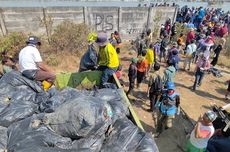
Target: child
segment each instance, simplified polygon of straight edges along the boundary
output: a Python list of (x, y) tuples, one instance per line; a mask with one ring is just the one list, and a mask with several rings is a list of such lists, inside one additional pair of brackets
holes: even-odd
[(122, 78), (122, 65), (119, 65), (117, 70), (115, 74), (121, 85), (122, 87), (124, 84), (124, 82)]
[(230, 80), (226, 81), (228, 82), (228, 87), (226, 91), (225, 98), (225, 100), (228, 100), (228, 95), (230, 92)]
[(130, 93), (132, 96), (134, 87), (135, 83), (135, 80), (137, 76), (137, 64), (136, 66), (137, 62), (137, 58), (132, 58), (132, 62), (129, 67), (128, 73), (129, 81), (129, 89), (127, 93), (126, 92), (127, 97)]

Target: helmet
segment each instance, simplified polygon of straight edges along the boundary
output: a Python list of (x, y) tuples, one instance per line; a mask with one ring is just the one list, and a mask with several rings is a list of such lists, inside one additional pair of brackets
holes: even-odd
[(175, 86), (174, 82), (167, 82), (167, 84), (166, 85), (168, 90), (175, 90)]

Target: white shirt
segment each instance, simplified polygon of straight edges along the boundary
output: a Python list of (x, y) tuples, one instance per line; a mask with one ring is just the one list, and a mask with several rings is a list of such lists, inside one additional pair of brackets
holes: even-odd
[(19, 67), (21, 72), (25, 71), (26, 70), (34, 70), (38, 69), (36, 62), (42, 62), (42, 59), (40, 54), (38, 50), (35, 46), (27, 45), (29, 46), (27, 46), (20, 51), (19, 56)]
[(207, 146), (208, 141), (214, 133), (215, 130), (213, 126), (205, 126), (201, 124), (200, 123), (200, 129), (199, 127), (202, 136), (202, 134), (204, 135), (205, 133), (205, 138), (195, 138), (195, 130), (193, 130), (190, 136), (190, 141), (192, 144), (194, 146), (200, 149), (208, 147)]

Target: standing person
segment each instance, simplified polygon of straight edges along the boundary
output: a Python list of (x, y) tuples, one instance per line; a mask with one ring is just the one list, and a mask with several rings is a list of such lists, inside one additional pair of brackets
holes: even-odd
[(179, 56), (179, 52), (177, 48), (176, 43), (174, 43), (172, 47), (169, 51), (168, 53), (168, 57), (167, 62), (174, 63), (173, 65), (175, 68), (177, 72), (179, 69), (179, 60), (180, 60)]
[(193, 86), (193, 90), (196, 90), (196, 87), (200, 86), (202, 82), (203, 78), (205, 74), (205, 70), (206, 71), (210, 68), (209, 55), (209, 54), (205, 52), (205, 54), (204, 52), (198, 60), (197, 65), (196, 63), (195, 74), (195, 81)]
[(83, 55), (81, 59), (80, 64), (79, 72), (81, 72), (89, 70), (93, 70), (97, 69), (97, 60), (98, 56), (96, 50), (94, 46), (94, 43), (97, 37), (97, 34), (95, 33), (90, 33), (88, 36), (88, 48), (87, 52)]
[(163, 85), (159, 70), (160, 70), (160, 64), (155, 64), (154, 67), (154, 73), (150, 76), (149, 80), (147, 93), (149, 97), (150, 103), (150, 109), (147, 111), (153, 112), (154, 127), (155, 126), (157, 125), (157, 111), (156, 104), (159, 98), (162, 93)]
[(219, 44), (214, 51), (214, 57), (211, 63), (214, 67), (216, 65), (218, 61), (219, 55), (223, 47), (223, 44)]
[(154, 58), (155, 56), (154, 61), (157, 61), (160, 54), (160, 41), (158, 38), (157, 41), (154, 45), (154, 50), (153, 48), (154, 52)]
[(27, 46), (22, 49), (19, 54), (19, 66), (20, 70), (24, 76), (30, 79), (38, 81), (42, 81), (46, 80), (47, 81), (51, 84), (55, 81), (56, 76), (55, 75), (43, 62), (39, 51), (38, 50), (40, 47), (41, 43), (39, 39), (35, 36), (30, 36), (26, 42), (27, 44)]
[(153, 48), (153, 44), (150, 44), (148, 50), (147, 49), (147, 53), (145, 57), (145, 58), (147, 61), (148, 65), (147, 72), (147, 77), (149, 74), (150, 68), (151, 68), (154, 62), (155, 55), (153, 54), (155, 54)]
[(168, 35), (164, 35), (164, 37), (161, 42), (160, 51), (160, 63), (161, 61), (161, 60), (163, 57), (166, 62), (166, 50), (168, 43)]
[(190, 136), (190, 138), (187, 145), (187, 149), (186, 152), (205, 152), (206, 150), (207, 145), (208, 141), (212, 136), (213, 135), (215, 130), (212, 123), (216, 118), (217, 117), (215, 113), (216, 112), (210, 111), (207, 112), (202, 115), (204, 116), (200, 116), (197, 123)]
[(114, 33), (114, 35), (116, 42), (116, 46), (115, 46), (117, 54), (121, 53), (120, 52), (121, 44), (122, 43), (120, 35), (116, 30)]
[[(195, 40), (193, 40), (192, 39), (191, 44), (188, 45), (186, 52), (186, 55), (185, 53), (186, 57), (184, 63), (184, 70), (188, 70), (189, 71), (190, 69), (191, 62), (192, 60), (195, 56), (196, 51), (197, 47), (195, 43)], [(187, 68), (188, 65), (188, 69)]]
[(180, 53), (182, 50), (183, 46), (185, 46), (184, 39), (184, 34), (182, 33), (180, 33), (178, 40), (177, 38), (177, 43), (179, 51)]
[(135, 85), (135, 81), (137, 76), (137, 63), (138, 59), (134, 57), (132, 59), (132, 63), (130, 64), (128, 72), (129, 82), (129, 89), (126, 94), (128, 96), (129, 94), (133, 95), (133, 90)]
[(230, 92), (230, 80), (227, 81), (228, 85), (225, 95), (225, 100), (228, 100), (228, 95)]
[(164, 72), (163, 81), (164, 85), (168, 84), (166, 83), (169, 82), (174, 82), (176, 73), (176, 68), (175, 70), (174, 63), (175, 65), (174, 61), (169, 61), (167, 62), (168, 66), (165, 70)]
[(141, 56), (138, 57), (137, 68), (137, 88), (139, 89), (141, 88), (141, 84), (145, 77), (147, 72), (148, 64), (146, 59), (145, 58), (146, 54), (146, 50), (144, 51), (143, 51)]
[(187, 34), (186, 43), (186, 48), (184, 49), (187, 49), (187, 47), (191, 42), (194, 38), (195, 40), (195, 35), (194, 28), (191, 28), (189, 33)]
[(106, 33), (102, 32), (97, 34), (97, 38), (95, 42), (99, 45), (98, 65), (99, 64), (98, 70), (103, 72), (101, 78), (101, 87), (104, 87), (106, 83), (107, 83), (109, 79), (116, 71), (119, 65), (119, 59), (117, 53), (115, 49), (112, 45), (112, 44), (108, 42)]
[(146, 42), (146, 46), (149, 46), (152, 42), (152, 34), (151, 29), (148, 29), (146, 32), (145, 40)]
[(115, 33), (111, 33), (109, 40), (109, 42), (114, 46), (112, 47), (116, 48), (116, 44), (117, 44), (114, 34)]
[(168, 82), (166, 86), (166, 92), (164, 92), (159, 101), (159, 110), (160, 112), (158, 118), (157, 130), (156, 137), (160, 135), (158, 134), (161, 134), (164, 128), (163, 128), (165, 125), (165, 129), (168, 129), (172, 127), (173, 125), (173, 121), (178, 110), (179, 110), (180, 100), (180, 95), (176, 92), (175, 88), (175, 84), (172, 82)]
[(177, 31), (176, 33), (176, 23), (174, 23), (171, 29), (171, 33), (170, 40), (172, 41), (176, 35)]

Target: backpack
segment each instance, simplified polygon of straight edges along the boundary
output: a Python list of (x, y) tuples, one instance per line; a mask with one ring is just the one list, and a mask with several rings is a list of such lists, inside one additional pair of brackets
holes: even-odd
[(161, 78), (158, 74), (157, 76), (154, 80), (150, 88), (149, 94), (151, 94), (160, 95), (162, 91), (163, 87), (163, 83)]

